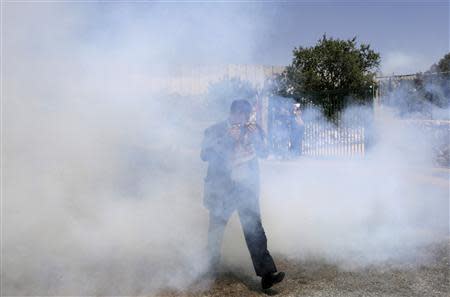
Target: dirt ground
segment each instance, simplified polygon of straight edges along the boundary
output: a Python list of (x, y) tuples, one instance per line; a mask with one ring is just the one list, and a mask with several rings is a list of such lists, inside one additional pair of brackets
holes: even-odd
[[(277, 296), (281, 297), (294, 296), (333, 296), (340, 296), (351, 297), (355, 296), (418, 297), (450, 297), (450, 265), (449, 261), (450, 237), (438, 243), (424, 247), (422, 252), (417, 253), (417, 257), (400, 263), (387, 262), (356, 269), (343, 269), (342, 266), (330, 263), (324, 260), (312, 259), (305, 261), (286, 259), (279, 255), (274, 254), (274, 259), (279, 270), (287, 273), (283, 282), (264, 292), (260, 287), (260, 279), (246, 271), (223, 267), (223, 272), (214, 280), (204, 279), (193, 285), (187, 290), (181, 292), (172, 290), (161, 292), (157, 297), (179, 297), (260, 296)], [(437, 168), (430, 170), (419, 170), (412, 168), (410, 177), (412, 181), (438, 187), (444, 189), (448, 189), (449, 183), (450, 170), (446, 168)], [(330, 162), (315, 162), (316, 166), (330, 166)], [(282, 166), (292, 166), (292, 163), (287, 163)], [(426, 259), (421, 258), (423, 254)]]
[[(189, 289), (183, 292), (167, 291), (160, 293), (157, 297), (175, 297), (252, 296), (277, 296), (281, 297), (294, 296), (340, 296), (351, 297), (355, 296), (418, 297), (450, 297), (450, 266), (449, 262), (450, 238), (439, 243), (425, 247), (422, 253), (418, 253), (417, 258), (425, 254), (428, 260), (418, 259), (411, 259), (400, 264), (390, 263), (379, 264), (357, 269), (343, 269), (339, 266), (322, 260), (294, 261), (275, 254), (274, 259), (279, 270), (287, 272), (283, 282), (266, 291), (260, 290), (260, 279), (252, 276), (249, 272), (240, 271), (230, 268), (223, 268), (223, 272), (214, 280), (200, 280)], [(426, 170), (411, 170), (411, 180), (445, 189), (448, 189), (450, 170), (436, 168), (430, 171)], [(323, 166), (330, 166), (330, 162), (324, 162)], [(283, 166), (292, 166), (291, 162)], [(411, 263), (425, 263), (420, 265)]]
[(386, 264), (349, 271), (340, 270), (336, 265), (332, 265), (318, 260), (300, 263), (296, 263), (275, 257), (279, 269), (286, 272), (285, 280), (271, 289), (264, 291), (260, 289), (259, 278), (251, 277), (244, 273), (225, 271), (214, 281), (202, 281), (192, 286), (188, 292), (165, 291), (157, 297), (172, 297), (249, 296), (278, 296), (282, 297), (293, 296), (387, 296), (397, 297), (402, 296), (413, 297), (450, 296), (449, 261), (450, 242), (433, 245), (428, 248), (427, 253), (432, 253), (433, 257), (426, 265), (398, 265)]

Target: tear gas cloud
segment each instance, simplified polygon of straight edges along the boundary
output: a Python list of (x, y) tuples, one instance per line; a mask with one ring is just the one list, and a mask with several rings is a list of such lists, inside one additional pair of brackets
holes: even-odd
[[(160, 74), (168, 75), (183, 61), (199, 63), (229, 63), (230, 56), (243, 58), (252, 54), (258, 19), (233, 10), (220, 18), (200, 11), (185, 14), (152, 4), (152, 19), (134, 15), (124, 6), (106, 7), (101, 20), (112, 25), (111, 20), (118, 19), (118, 24), (97, 32), (92, 28), (95, 15), (91, 6), (48, 4), (8, 4), (4, 10), (3, 103), (3, 135), (2, 283), (4, 295), (126, 295), (149, 294), (164, 288), (185, 290), (204, 272), (207, 228), (207, 212), (202, 205), (203, 178), (207, 167), (200, 161), (199, 152), (203, 131), (213, 120), (208, 113), (225, 116), (226, 110), (207, 110), (203, 96), (188, 101), (183, 97), (148, 89), (148, 78)], [(430, 259), (417, 257), (419, 249), (448, 236), (448, 182), (432, 186), (424, 177), (432, 164), (426, 135), (398, 121), (391, 113), (383, 111), (375, 132), (378, 140), (365, 159), (335, 160), (325, 161), (306, 158), (296, 162), (264, 161), (262, 165), (262, 214), (271, 252), (277, 257), (287, 257), (299, 261), (313, 257), (336, 263), (347, 269), (389, 261), (420, 264)], [(224, 242), (224, 263), (252, 274), (250, 261), (237, 220), (233, 218), (228, 227)], [(195, 30), (184, 22), (193, 19), (212, 26), (221, 34), (220, 38), (211, 37), (207, 30)], [(238, 13), (241, 34), (233, 34), (234, 27), (228, 28), (224, 19)], [(205, 53), (201, 46), (214, 42), (214, 51)]]

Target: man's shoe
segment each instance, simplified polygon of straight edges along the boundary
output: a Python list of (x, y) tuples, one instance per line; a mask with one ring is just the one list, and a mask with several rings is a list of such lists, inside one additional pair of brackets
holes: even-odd
[(261, 280), (261, 285), (263, 289), (267, 289), (271, 288), (274, 284), (276, 284), (280, 282), (284, 279), (285, 275), (285, 273), (283, 272), (277, 272), (273, 273), (270, 273), (266, 275), (263, 276)]

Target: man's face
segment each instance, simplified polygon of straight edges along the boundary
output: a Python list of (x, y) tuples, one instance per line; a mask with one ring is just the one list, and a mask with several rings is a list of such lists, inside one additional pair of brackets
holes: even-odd
[(229, 118), (231, 123), (234, 124), (244, 124), (248, 122), (250, 115), (249, 113), (241, 112), (233, 112), (231, 113)]

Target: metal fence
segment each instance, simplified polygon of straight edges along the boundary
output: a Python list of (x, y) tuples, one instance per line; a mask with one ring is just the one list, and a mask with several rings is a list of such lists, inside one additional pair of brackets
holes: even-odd
[[(268, 133), (270, 146), (273, 154), (282, 158), (295, 155), (299, 150), (303, 156), (324, 157), (363, 156), (365, 153), (367, 145), (367, 129), (365, 126), (364, 113), (360, 112), (359, 107), (354, 107), (354, 113), (347, 114), (344, 119), (343, 108), (341, 108), (335, 113), (334, 118), (324, 118), (320, 110), (310, 103), (303, 104), (300, 108), (303, 110), (302, 117), (304, 124), (301, 129), (294, 128), (296, 125), (293, 112), (294, 101), (288, 99), (279, 97), (273, 97), (269, 99), (268, 116)], [(292, 140), (299, 136), (294, 133), (302, 133), (300, 143)], [(300, 148), (293, 147), (296, 143)]]
[(304, 138), (302, 144), (302, 154), (308, 156), (314, 156), (318, 157), (322, 156), (363, 156), (365, 152), (365, 127), (329, 127), (316, 123), (306, 123), (305, 126)]

